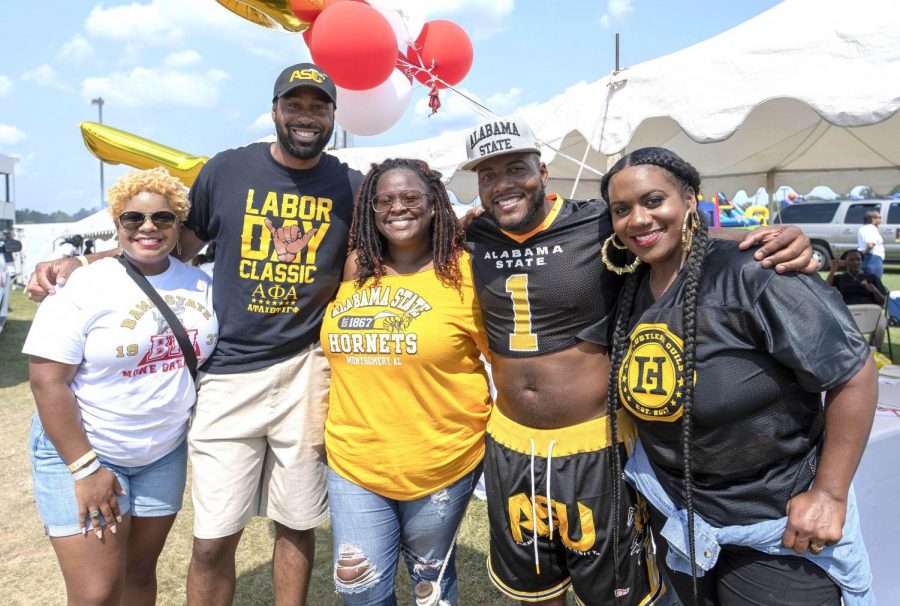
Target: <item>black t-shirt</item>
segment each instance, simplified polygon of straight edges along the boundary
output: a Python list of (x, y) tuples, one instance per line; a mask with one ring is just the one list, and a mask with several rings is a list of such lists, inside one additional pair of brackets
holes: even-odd
[(611, 232), (607, 206), (600, 200), (576, 201), (557, 198), (554, 207), (541, 227), (523, 236), (504, 232), (489, 215), (484, 214), (473, 221), (466, 235), (472, 258), (474, 278), (491, 350), (506, 357), (527, 357), (546, 354), (572, 347), (582, 340), (606, 346), (608, 342), (608, 323), (623, 280), (604, 269), (600, 257), (600, 247)]
[[(202, 240), (216, 242), (216, 261), (213, 290), (214, 306), (221, 330), (217, 347), (204, 369), (214, 373), (241, 372), (265, 367), (284, 359), (317, 340), (325, 307), (334, 295), (341, 280), (352, 216), (353, 197), (362, 175), (325, 153), (315, 168), (304, 170), (290, 169), (276, 162), (270, 153), (270, 143), (255, 143), (245, 147), (224, 151), (211, 159), (202, 169), (190, 192), (192, 205), (186, 224)], [(270, 233), (264, 224), (266, 217), (276, 226), (299, 225), (301, 233), (317, 227), (318, 232), (290, 264), (278, 261)]]
[[(715, 525), (747, 524), (783, 516), (788, 499), (807, 489), (814, 478), (824, 426), (824, 415), (821, 394), (851, 379), (865, 363), (870, 351), (838, 293), (817, 276), (782, 274), (761, 267), (749, 251), (739, 251), (736, 243), (711, 239), (698, 292), (695, 385), (691, 455), (696, 512)], [(664, 489), (674, 502), (682, 506), (683, 470), (681, 435), (683, 368), (682, 306), (684, 285), (684, 272), (660, 299), (654, 303), (645, 277), (636, 295), (629, 349), (619, 373), (620, 401), (636, 420), (640, 437)]]
[(833, 278), (833, 285), (841, 294), (846, 305), (865, 304), (877, 304), (873, 296), (861, 282), (866, 281), (873, 285), (882, 295), (887, 296), (887, 290), (879, 278), (873, 274), (861, 272), (852, 277), (849, 273), (844, 273), (836, 274)]

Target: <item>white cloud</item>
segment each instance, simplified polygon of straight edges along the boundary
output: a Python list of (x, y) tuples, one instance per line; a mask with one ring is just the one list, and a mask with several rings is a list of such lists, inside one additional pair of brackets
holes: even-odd
[(502, 115), (511, 113), (519, 107), (523, 90), (516, 87), (511, 87), (508, 91), (494, 94), (490, 96), (485, 104), (488, 108), (492, 110), (495, 114)]
[(63, 81), (57, 71), (49, 65), (44, 64), (40, 66), (25, 72), (20, 76), (22, 80), (35, 83), (39, 86), (54, 88), (62, 90), (69, 90), (71, 87)]
[(26, 134), (15, 126), (0, 123), (0, 144), (5, 145), (14, 145), (26, 139)]
[(202, 62), (202, 57), (196, 50), (188, 49), (183, 51), (171, 53), (165, 57), (164, 62), (165, 66), (176, 68), (189, 66), (198, 64)]
[(92, 10), (85, 23), (85, 31), (92, 37), (112, 39), (143, 47), (181, 45), (184, 41), (202, 37), (237, 45), (243, 49), (277, 63), (283, 63), (286, 56), (292, 57), (297, 56), (298, 61), (309, 57), (298, 35), (281, 35), (241, 18), (217, 3), (206, 0), (150, 0), (145, 2), (107, 8), (100, 4)]
[(514, 9), (515, 0), (420, 0), (422, 6), (426, 9), (426, 13), (429, 20), (437, 18), (447, 18), (459, 24), (468, 24), (464, 28), (470, 37), (477, 40), (487, 38), (507, 28), (509, 24), (509, 18)]
[(145, 107), (176, 106), (200, 108), (215, 107), (219, 98), (219, 85), (230, 76), (222, 70), (213, 69), (202, 72), (189, 72), (172, 69), (137, 67), (127, 72), (116, 72), (107, 76), (86, 78), (81, 84), (81, 94), (86, 100), (101, 95), (106, 101), (134, 108)]
[(58, 59), (73, 62), (79, 62), (93, 55), (94, 53), (93, 48), (86, 38), (77, 33), (73, 38), (64, 44), (59, 51), (57, 55)]
[(608, 0), (607, 5), (607, 12), (600, 17), (599, 22), (602, 27), (607, 28), (611, 25), (613, 20), (622, 20), (626, 15), (634, 10), (634, 0)]
[(247, 129), (256, 132), (274, 132), (274, 125), (272, 119), (271, 112), (267, 111), (260, 114)]
[(13, 83), (11, 79), (7, 77), (0, 75), (0, 99), (10, 93), (13, 87)]

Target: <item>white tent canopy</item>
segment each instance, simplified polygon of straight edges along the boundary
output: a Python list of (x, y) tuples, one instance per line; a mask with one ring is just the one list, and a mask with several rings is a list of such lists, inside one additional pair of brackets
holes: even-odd
[[(597, 172), (606, 171), (608, 157), (652, 144), (671, 148), (700, 168), (706, 191), (773, 190), (784, 184), (803, 192), (824, 184), (839, 192), (848, 192), (854, 185), (867, 184), (879, 193), (887, 193), (900, 183), (900, 4), (894, 0), (869, 0), (857, 4), (833, 0), (786, 0), (770, 10), (726, 32), (681, 51), (625, 69), (592, 83), (578, 83), (549, 101), (518, 112), (548, 146), (542, 155), (554, 180), (550, 188), (569, 196), (580, 166), (557, 154), (554, 148), (585, 162), (596, 171), (581, 171), (577, 196), (598, 196)], [(449, 185), (463, 201), (477, 195), (473, 175), (455, 171), (465, 159), (463, 130), (407, 144), (388, 147), (338, 150), (338, 156), (364, 172), (371, 162), (394, 156), (425, 158), (448, 178)]]

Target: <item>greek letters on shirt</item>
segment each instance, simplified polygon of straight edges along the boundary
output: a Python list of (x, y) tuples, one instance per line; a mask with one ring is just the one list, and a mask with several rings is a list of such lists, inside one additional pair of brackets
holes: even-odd
[[(249, 188), (246, 198), (241, 236), (241, 256), (238, 270), (241, 278), (258, 282), (247, 304), (248, 311), (264, 314), (299, 312), (297, 285), (312, 284), (316, 281), (316, 255), (329, 230), (332, 219), (333, 200), (329, 198), (271, 191), (263, 193)], [(301, 235), (313, 229), (318, 230), (304, 249), (299, 251), (295, 259), (289, 263), (279, 261), (271, 234), (264, 224), (267, 217), (274, 225), (284, 228), (298, 225)]]
[[(136, 362), (134, 368), (121, 370), (122, 376), (129, 377), (178, 370), (186, 365), (179, 345), (166, 320), (149, 299), (143, 299), (127, 313), (127, 317), (121, 323), (121, 328), (135, 330), (141, 322), (156, 324), (147, 343), (142, 345), (138, 343), (131, 343), (116, 346), (116, 357), (121, 358), (125, 357), (136, 358), (141, 351), (146, 351)], [(162, 297), (181, 323), (185, 324), (184, 315), (188, 313), (198, 313), (206, 320), (211, 319), (211, 313), (204, 305), (190, 298), (170, 295)], [(186, 333), (193, 346), (197, 358), (202, 361), (199, 339), (203, 338), (208, 345), (214, 344), (217, 336), (212, 333), (200, 336), (197, 328), (186, 328)]]
[(332, 354), (345, 354), (347, 363), (351, 365), (379, 366), (386, 365), (400, 366), (404, 355), (416, 355), (418, 351), (418, 336), (415, 330), (415, 320), (432, 309), (427, 300), (412, 290), (381, 285), (368, 287), (357, 291), (343, 301), (336, 301), (332, 311), (332, 317), (339, 317), (337, 325), (340, 332), (327, 334), (327, 346)]

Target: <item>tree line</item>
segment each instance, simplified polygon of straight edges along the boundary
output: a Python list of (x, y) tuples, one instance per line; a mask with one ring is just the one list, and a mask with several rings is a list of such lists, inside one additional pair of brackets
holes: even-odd
[(40, 211), (27, 209), (16, 209), (15, 223), (20, 224), (60, 223), (68, 223), (80, 220), (97, 212), (97, 209), (90, 209), (82, 208), (73, 214), (62, 211), (56, 211), (49, 213), (45, 213)]

